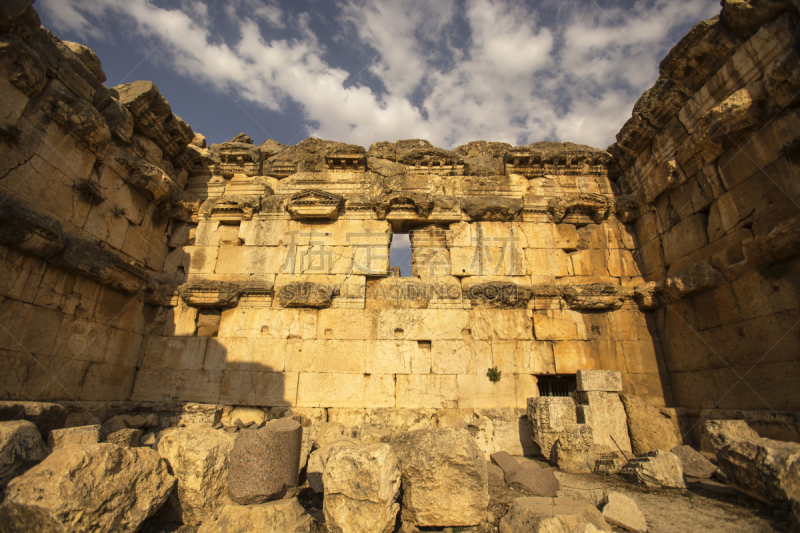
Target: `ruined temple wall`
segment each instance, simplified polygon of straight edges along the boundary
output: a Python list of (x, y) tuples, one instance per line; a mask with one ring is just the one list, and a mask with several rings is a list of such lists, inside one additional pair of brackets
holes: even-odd
[(0, 379), (3, 399), (58, 400), (128, 400), (146, 335), (167, 318), (155, 289), (167, 255), (175, 197), (187, 180), (177, 157), (194, 136), (152, 85), (139, 92), (150, 104), (137, 107), (137, 95), (122, 86), (112, 89), (103, 86), (105, 76), (95, 54), (83, 46), (62, 42), (40, 26), (35, 10), (20, 4), (6, 12), (0, 26), (0, 186), (0, 347), (6, 370)]
[(659, 82), (638, 101), (632, 117), (617, 136), (619, 142), (608, 149), (621, 161), (622, 175), (618, 183), (632, 211), (637, 242), (636, 261), (654, 293), (654, 317), (676, 406), (688, 408), (687, 415), (696, 416), (699, 409), (728, 409), (724, 417), (742, 417), (729, 410), (764, 410), (795, 411), (800, 409), (800, 399), (795, 392), (800, 373), (800, 333), (796, 328), (800, 313), (798, 244), (800, 240), (800, 168), (784, 147), (800, 138), (800, 57), (798, 53), (798, 12), (788, 3), (757, 4), (724, 3), (721, 17), (698, 24), (661, 63)]

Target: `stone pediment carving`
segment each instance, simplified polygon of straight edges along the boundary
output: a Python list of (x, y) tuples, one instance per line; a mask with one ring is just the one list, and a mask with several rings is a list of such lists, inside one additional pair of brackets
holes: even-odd
[(568, 214), (587, 215), (594, 223), (599, 224), (607, 215), (611, 207), (611, 201), (605, 196), (598, 194), (586, 193), (582, 194), (565, 195), (564, 197), (550, 199), (548, 209), (556, 223), (561, 223)]
[(293, 219), (319, 218), (330, 219), (336, 219), (343, 201), (343, 197), (339, 195), (319, 190), (313, 189), (299, 192), (290, 197), (286, 207)]

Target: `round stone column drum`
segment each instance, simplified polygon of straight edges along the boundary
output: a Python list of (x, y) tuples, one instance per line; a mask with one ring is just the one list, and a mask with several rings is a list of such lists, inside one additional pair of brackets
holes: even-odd
[(254, 430), (244, 430), (239, 433), (229, 457), (229, 466), (228, 483), (230, 497), (237, 503), (245, 505), (293, 497), (297, 492), (299, 464), (302, 438), (302, 427), (297, 421), (290, 419), (281, 419), (268, 423), (265, 427)]

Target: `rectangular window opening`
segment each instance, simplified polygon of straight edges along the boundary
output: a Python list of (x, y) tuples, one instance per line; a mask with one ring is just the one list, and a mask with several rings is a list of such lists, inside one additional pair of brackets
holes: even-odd
[(573, 373), (568, 375), (557, 375), (537, 376), (539, 393), (540, 397), (572, 397), (576, 389), (576, 377)]
[(412, 254), (411, 244), (408, 233), (397, 233), (393, 232), (391, 242), (389, 254), (390, 262), (390, 271), (394, 271), (396, 277), (412, 277), (412, 272), (411, 262)]

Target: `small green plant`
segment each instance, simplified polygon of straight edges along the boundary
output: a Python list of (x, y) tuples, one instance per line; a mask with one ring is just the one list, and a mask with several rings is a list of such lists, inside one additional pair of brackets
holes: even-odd
[(86, 179), (81, 179), (74, 183), (72, 187), (79, 199), (93, 206), (101, 205), (105, 200), (98, 187), (94, 182)]
[(781, 149), (781, 153), (786, 159), (792, 163), (796, 164), (800, 163), (800, 138), (797, 138), (791, 142), (787, 144)]
[(112, 209), (112, 216), (115, 218), (122, 218), (126, 216), (127, 212), (125, 208), (117, 206), (113, 206)]
[(763, 264), (758, 267), (759, 272), (763, 278), (768, 279), (779, 279), (783, 277), (786, 273), (786, 265), (782, 263), (772, 263), (770, 264)]
[(500, 381), (502, 373), (502, 371), (499, 371), (497, 367), (491, 367), (493, 368), (489, 368), (486, 375), (492, 383), (496, 383)]

